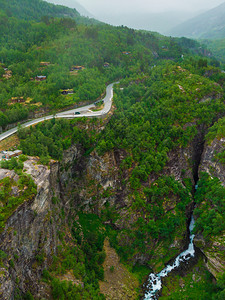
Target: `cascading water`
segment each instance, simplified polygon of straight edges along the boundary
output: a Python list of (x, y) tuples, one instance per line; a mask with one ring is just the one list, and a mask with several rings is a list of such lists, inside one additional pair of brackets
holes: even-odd
[(153, 300), (157, 299), (157, 298), (156, 294), (161, 290), (162, 286), (162, 278), (167, 276), (170, 272), (178, 267), (179, 267), (180, 263), (187, 262), (190, 258), (195, 256), (195, 251), (193, 241), (195, 236), (192, 232), (194, 228), (194, 218), (192, 214), (190, 225), (189, 227), (190, 235), (190, 242), (187, 250), (186, 250), (176, 257), (175, 262), (171, 265), (167, 265), (161, 272), (157, 274), (151, 273), (149, 276), (149, 278), (146, 286), (147, 292), (145, 293), (144, 300)]

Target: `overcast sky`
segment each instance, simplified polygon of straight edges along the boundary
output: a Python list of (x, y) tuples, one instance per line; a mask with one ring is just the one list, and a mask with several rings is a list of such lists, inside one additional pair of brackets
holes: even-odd
[(46, 0), (46, 1), (71, 7), (76, 8), (84, 15), (88, 15), (75, 3), (78, 3), (86, 9), (91, 14), (88, 16), (92, 16), (101, 21), (114, 25), (126, 25), (126, 26), (138, 29), (143, 29), (157, 31), (166, 34), (170, 29), (195, 16), (203, 12), (222, 4), (225, 0)]
[[(215, 7), (220, 4), (224, 2), (224, 0), (75, 0), (83, 6), (91, 13), (96, 16), (100, 15), (105, 12), (111, 12), (112, 14), (120, 12), (155, 12), (174, 11), (174, 10), (178, 11), (182, 11), (186, 10), (191, 11), (203, 11)], [(74, 0), (47, 0), (51, 2), (59, 3), (73, 6)]]

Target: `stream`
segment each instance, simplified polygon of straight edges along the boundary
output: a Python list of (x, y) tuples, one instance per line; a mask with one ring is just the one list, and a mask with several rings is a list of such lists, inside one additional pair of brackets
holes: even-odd
[(190, 242), (187, 250), (183, 251), (182, 253), (177, 256), (172, 265), (167, 265), (161, 272), (157, 274), (151, 273), (149, 276), (148, 281), (146, 285), (146, 289), (147, 291), (143, 299), (146, 300), (155, 300), (159, 297), (157, 295), (160, 290), (161, 290), (162, 286), (162, 278), (166, 277), (170, 272), (180, 266), (181, 263), (187, 262), (190, 258), (195, 256), (195, 251), (193, 242), (195, 235), (191, 233), (193, 232), (195, 222), (192, 214), (190, 225), (189, 227), (190, 235)]

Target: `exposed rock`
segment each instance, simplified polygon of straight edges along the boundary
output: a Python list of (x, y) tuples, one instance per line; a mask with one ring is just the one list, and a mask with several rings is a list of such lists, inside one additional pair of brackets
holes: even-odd
[(213, 275), (216, 279), (220, 273), (225, 272), (225, 235), (223, 235), (219, 237), (214, 237), (212, 236), (209, 241), (206, 242), (204, 238), (202, 236), (198, 235), (197, 235), (194, 240), (195, 244), (204, 254), (206, 258), (206, 265), (208, 269)]
[(213, 140), (211, 144), (207, 144), (205, 147), (202, 157), (200, 168), (200, 172), (206, 172), (212, 176), (216, 177), (220, 179), (222, 185), (225, 186), (225, 165), (223, 165), (218, 161), (214, 159), (215, 154), (220, 152), (224, 149), (225, 139), (221, 138), (220, 140), (217, 139)]
[[(51, 260), (53, 255), (56, 251), (57, 241), (56, 234), (57, 226), (52, 217), (52, 203), (51, 205), (52, 191), (57, 181), (53, 182), (51, 176), (51, 170), (47, 167), (38, 164), (37, 159), (31, 158), (23, 164), (27, 173), (31, 175), (37, 185), (37, 194), (35, 198), (22, 204), (8, 219), (4, 231), (0, 233), (0, 248), (7, 254), (7, 258), (3, 260), (3, 266), (0, 272), (0, 299), (13, 299), (15, 296), (15, 290), (19, 290), (25, 293), (30, 289), (34, 295), (40, 293), (41, 285), (38, 283), (43, 270)], [(12, 171), (0, 169), (0, 174), (1, 178), (5, 177), (9, 177), (16, 180), (18, 176)], [(37, 258), (39, 255), (39, 261)]]
[[(217, 237), (211, 236), (209, 241), (205, 241), (202, 235), (196, 235), (194, 241), (196, 246), (201, 249), (205, 256), (207, 260), (206, 264), (209, 271), (217, 278), (220, 272), (225, 272), (225, 236), (224, 234)], [(222, 185), (225, 186), (225, 165), (221, 164), (218, 160), (215, 160), (215, 154), (221, 152), (224, 148), (225, 138), (215, 139), (209, 144), (206, 144), (204, 150), (201, 161), (200, 168), (200, 172), (207, 172), (210, 176), (219, 178)]]
[[(125, 151), (112, 151), (101, 157), (94, 152), (88, 157), (83, 157), (83, 150), (76, 146), (73, 146), (65, 152), (62, 162), (52, 162), (50, 167), (39, 165), (37, 158), (31, 158), (24, 163), (24, 170), (31, 175), (38, 187), (37, 196), (31, 201), (23, 203), (8, 220), (5, 229), (0, 235), (0, 249), (9, 255), (4, 261), (5, 266), (0, 269), (0, 298), (5, 299), (13, 298), (17, 287), (23, 292), (30, 290), (39, 297), (46, 297), (44, 285), (39, 283), (43, 269), (50, 264), (52, 255), (56, 253), (58, 242), (56, 231), (61, 222), (58, 215), (52, 216), (52, 196), (59, 198), (59, 208), (63, 207), (67, 216), (71, 208), (81, 207), (85, 211), (100, 214), (106, 203), (115, 208), (119, 216), (114, 222), (108, 221), (116, 229), (130, 228), (141, 215), (132, 213), (130, 208), (134, 200), (130, 192), (130, 187), (127, 180), (130, 170), (126, 170), (121, 174), (120, 164), (126, 156)], [(164, 175), (174, 176), (176, 180), (185, 185), (185, 178), (192, 178), (192, 185), (196, 184), (192, 176), (197, 173), (197, 168), (203, 149), (204, 127), (189, 146), (185, 148), (178, 148), (168, 154), (168, 162), (163, 171)], [(159, 240), (154, 244), (147, 244), (145, 249), (155, 249), (151, 259), (148, 253), (135, 253), (132, 263), (149, 264), (155, 269), (163, 267), (164, 261), (159, 265), (160, 259), (166, 256), (169, 260), (179, 254), (184, 247), (187, 239), (186, 227), (178, 228), (178, 232), (166, 249)], [(204, 253), (208, 260), (207, 265), (210, 271), (215, 275), (224, 268), (224, 260), (220, 253), (224, 253), (223, 242), (219, 240), (215, 241), (209, 246), (202, 237), (196, 237), (195, 242)], [(200, 169), (208, 172), (216, 176), (225, 184), (225, 168), (212, 160), (214, 151), (222, 149), (224, 141), (220, 140), (206, 146), (204, 151)], [(106, 299), (121, 299), (125, 297), (134, 299), (135, 292), (130, 287), (128, 292), (121, 282), (119, 289), (116, 284), (107, 288), (112, 298)], [(173, 211), (179, 199), (172, 198), (163, 204), (165, 212)], [(8, 177), (18, 180), (18, 175), (13, 171), (0, 169), (0, 179)], [(127, 236), (119, 236), (119, 241), (128, 245)], [(157, 175), (152, 175), (147, 184), (151, 184), (157, 179)], [(187, 217), (191, 211), (191, 203), (187, 208)], [(14, 196), (18, 192), (15, 186), (13, 190)], [(75, 219), (77, 212), (73, 212)], [(171, 254), (167, 255), (170, 250)], [(37, 258), (41, 259), (41, 263)], [(9, 263), (11, 259), (13, 263)]]
[(72, 282), (74, 285), (84, 287), (84, 283), (81, 281), (76, 279), (74, 276), (72, 271), (70, 271), (65, 274), (61, 276), (58, 276), (58, 279), (62, 281), (65, 281)]
[(0, 168), (0, 180), (5, 179), (3, 178), (8, 177), (14, 180), (14, 181), (18, 181), (19, 177), (14, 171), (3, 169)]

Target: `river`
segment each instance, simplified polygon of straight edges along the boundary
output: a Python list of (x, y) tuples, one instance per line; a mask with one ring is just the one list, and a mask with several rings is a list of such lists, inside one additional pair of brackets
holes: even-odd
[(179, 254), (171, 265), (170, 264), (165, 267), (161, 272), (157, 274), (151, 273), (149, 276), (148, 281), (146, 285), (146, 288), (147, 292), (145, 293), (144, 300), (155, 300), (158, 298), (157, 294), (162, 288), (162, 278), (166, 277), (171, 271), (179, 267), (181, 263), (186, 262), (190, 259), (190, 258), (195, 256), (195, 251), (193, 241), (195, 236), (192, 232), (194, 228), (195, 221), (193, 215), (192, 215), (190, 224), (189, 228), (190, 234), (190, 240), (189, 244), (188, 249)]

